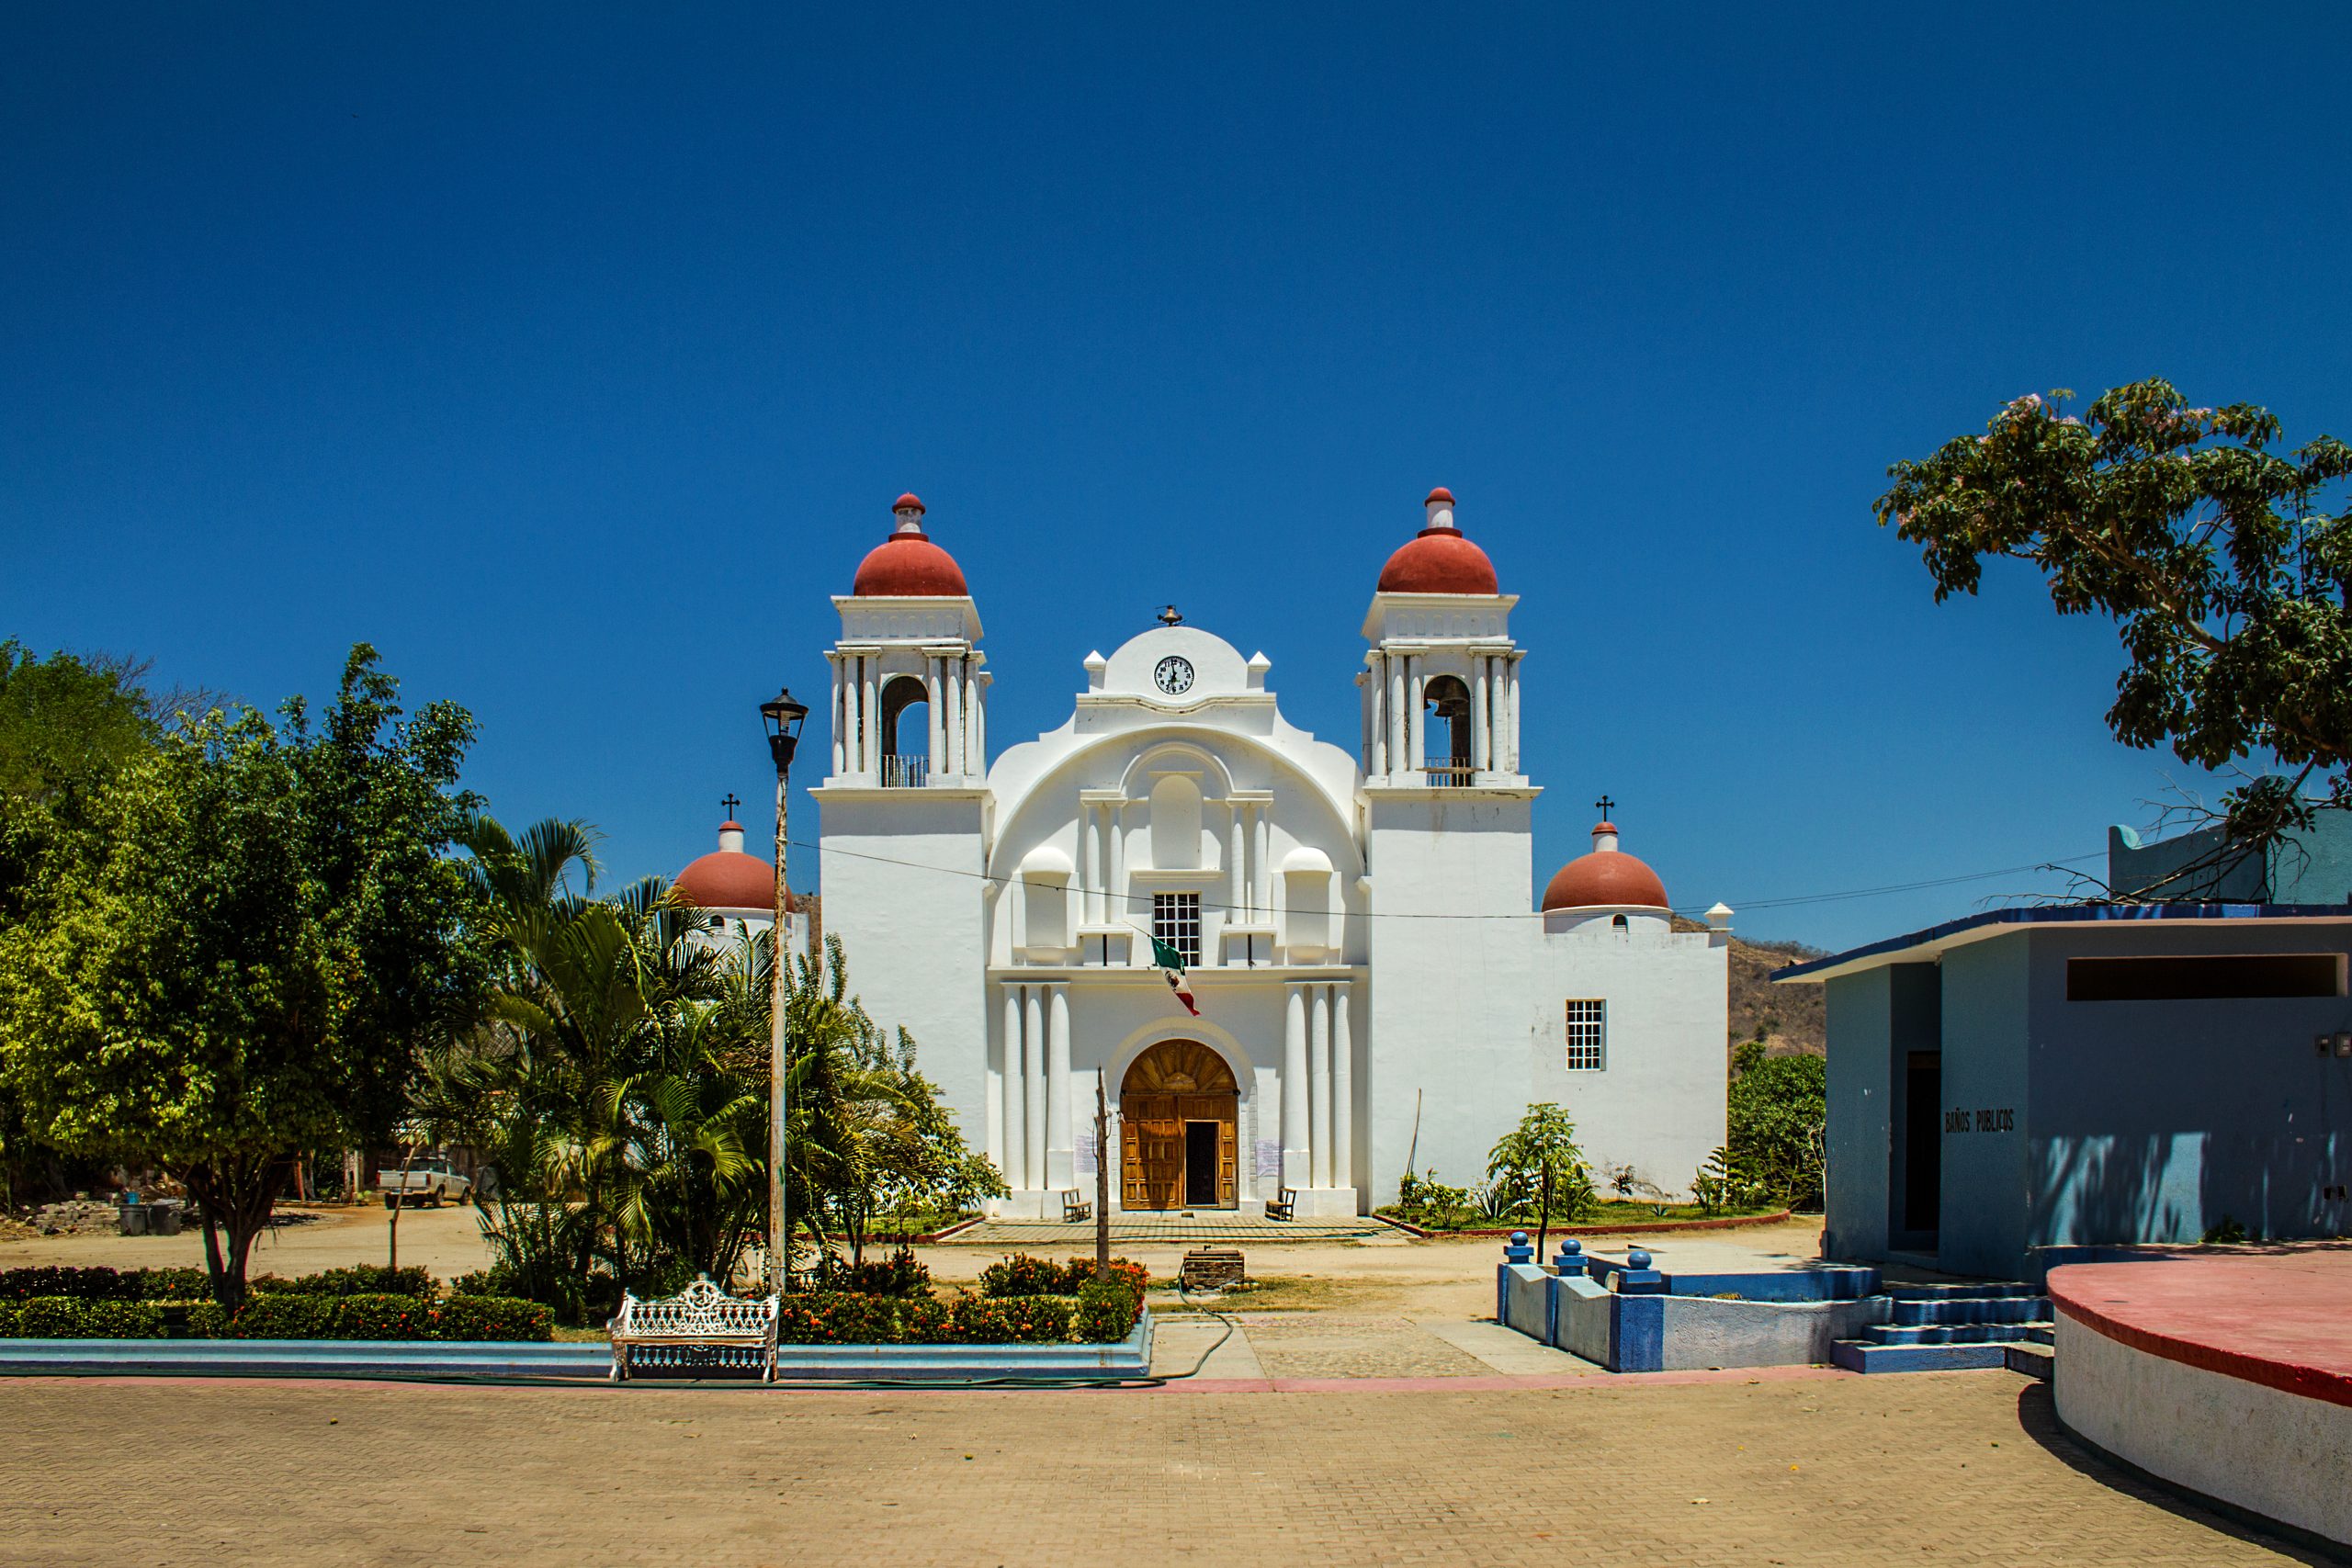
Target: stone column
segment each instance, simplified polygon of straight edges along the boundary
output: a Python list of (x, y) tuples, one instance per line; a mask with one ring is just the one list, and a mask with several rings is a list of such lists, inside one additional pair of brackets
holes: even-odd
[(1384, 777), (1392, 780), (1403, 770), (1406, 744), (1405, 705), (1405, 660), (1401, 656), (1383, 653), (1383, 664), (1385, 674), (1387, 755)]
[(1102, 851), (1101, 813), (1098, 806), (1083, 803), (1084, 823), (1080, 883), (1081, 893), (1081, 919), (1088, 925), (1102, 924), (1100, 897), (1102, 877), (1101, 861)]
[(1414, 776), (1412, 782), (1422, 783), (1427, 753), (1426, 732), (1426, 655), (1416, 654), (1408, 657), (1408, 752), (1405, 768)]
[(831, 705), (830, 712), (831, 737), (831, 773), (837, 777), (843, 772), (848, 715), (843, 656), (836, 652), (829, 652), (826, 657), (831, 668)]
[(1283, 1184), (1298, 1190), (1313, 1186), (1309, 1166), (1309, 1105), (1306, 1010), (1304, 986), (1295, 983), (1286, 986), (1283, 1064), (1282, 1087)]
[(1044, 986), (1024, 987), (1025, 1021), (1024, 1080), (1026, 1149), (1024, 1164), (1030, 1188), (1043, 1187), (1046, 1167), (1046, 1089), (1045, 1004)]
[(1269, 924), (1272, 920), (1271, 869), (1269, 864), (1271, 847), (1270, 803), (1258, 803), (1253, 807), (1256, 852), (1253, 872), (1254, 890), (1253, 908), (1257, 923)]
[(942, 660), (936, 655), (925, 655), (926, 673), (928, 750), (927, 756), (928, 774), (935, 776), (944, 772), (944, 694), (943, 690)]
[(858, 737), (858, 761), (855, 771), (862, 775), (874, 776), (879, 773), (879, 711), (876, 705), (876, 660), (861, 654), (858, 659), (860, 686), (855, 730)]
[(1375, 654), (1369, 671), (1374, 683), (1372, 750), (1367, 765), (1368, 775), (1374, 778), (1384, 777), (1387, 773), (1389, 713), (1387, 660), (1385, 654)]
[(1521, 728), (1521, 698), (1519, 667), (1521, 655), (1514, 653), (1508, 660), (1508, 690), (1506, 703), (1508, 747), (1508, 771), (1517, 774), (1521, 770), (1520, 746)]
[(1475, 680), (1472, 705), (1473, 732), (1472, 742), (1472, 766), (1482, 773), (1492, 771), (1491, 732), (1489, 705), (1491, 694), (1490, 676), (1493, 661), (1482, 654), (1473, 660)]
[(1068, 1189), (1075, 1184), (1068, 984), (1057, 983), (1047, 987), (1046, 1156), (1046, 1186), (1056, 1190)]
[(1227, 909), (1226, 919), (1227, 924), (1249, 924), (1250, 902), (1247, 887), (1247, 848), (1246, 840), (1247, 807), (1244, 802), (1230, 802), (1231, 821), (1229, 834), (1230, 848), (1227, 884)]
[(961, 658), (950, 656), (942, 659), (942, 681), (946, 708), (944, 732), (946, 770), (951, 775), (961, 776), (964, 772), (965, 739), (965, 717), (963, 705), (964, 682)]
[(1353, 1188), (1355, 1180), (1352, 1161), (1354, 1100), (1352, 1082), (1352, 1060), (1351, 983), (1343, 981), (1333, 986), (1331, 995), (1332, 1124), (1331, 1147), (1331, 1186), (1343, 1189)]
[(1000, 1167), (1008, 1187), (1017, 1191), (1029, 1186), (1026, 1172), (1026, 1077), (1023, 1043), (1023, 1010), (1021, 986), (1004, 985), (1004, 1028), (1002, 1136)]
[(973, 675), (971, 705), (967, 717), (972, 732), (972, 770), (975, 775), (984, 777), (987, 771), (986, 688), (992, 677), (977, 671)]
[(1110, 873), (1106, 891), (1106, 925), (1125, 925), (1127, 919), (1125, 881), (1125, 843), (1123, 802), (1114, 802), (1104, 807), (1104, 818), (1109, 839)]
[(1328, 1188), (1332, 1185), (1330, 1155), (1332, 1115), (1331, 1050), (1329, 987), (1318, 984), (1311, 987), (1309, 1046), (1309, 1101), (1311, 1167), (1315, 1188)]

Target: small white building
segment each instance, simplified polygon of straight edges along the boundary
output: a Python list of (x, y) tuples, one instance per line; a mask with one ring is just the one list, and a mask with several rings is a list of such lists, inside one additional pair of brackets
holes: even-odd
[[(960, 568), (923, 533), (923, 504), (902, 495), (895, 531), (865, 558), (836, 608), (829, 774), (817, 789), (826, 924), (844, 941), (853, 985), (878, 1021), (910, 1029), (929, 1075), (1014, 1189), (1001, 1213), (1059, 1217), (1058, 1190), (1093, 1185), (1096, 1095), (1107, 1101), (1120, 1209), (1260, 1208), (1288, 1187), (1303, 1213), (1351, 1214), (1392, 1200), (1408, 1165), (1460, 1184), (1483, 1179), (1487, 1151), (1533, 1101), (1566, 1104), (1589, 1158), (1679, 1193), (1724, 1135), (1727, 910), (1716, 906), (1709, 931), (1673, 932), (1664, 886), (1602, 822), (1594, 845), (1532, 898), (1531, 818), (1539, 789), (1521, 770), (1521, 649), (1491, 562), (1456, 529), (1450, 492), (1428, 499), (1426, 524), (1383, 568), (1363, 627), (1360, 735), (1352, 750), (1316, 739), (1281, 716), (1265, 659), (1175, 620), (1084, 660), (1085, 685), (1060, 728), (990, 754), (981, 622)], [(1150, 932), (1182, 953), (1200, 1016), (1190, 1016), (1154, 965)]]

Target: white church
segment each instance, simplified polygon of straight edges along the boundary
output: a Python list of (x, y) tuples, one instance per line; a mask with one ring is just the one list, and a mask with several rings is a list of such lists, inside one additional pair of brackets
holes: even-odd
[[(1623, 1168), (1675, 1194), (1724, 1140), (1728, 908), (1710, 909), (1706, 931), (1673, 931), (1665, 887), (1609, 824), (1533, 897), (1531, 818), (1540, 789), (1521, 768), (1521, 657), (1492, 562), (1456, 526), (1452, 494), (1428, 497), (1425, 525), (1382, 568), (1363, 626), (1360, 733), (1351, 750), (1295, 728), (1281, 715), (1267, 660), (1194, 626), (1170, 623), (1083, 660), (1085, 685), (1057, 729), (990, 751), (981, 619), (959, 566), (924, 533), (924, 505), (910, 494), (835, 608), (829, 773), (819, 787), (824, 928), (844, 941), (853, 984), (876, 1019), (912, 1032), (923, 1066), (1013, 1190), (999, 1213), (1059, 1219), (1064, 1190), (1093, 1191), (1097, 1086), (1109, 1102), (1114, 1209), (1260, 1211), (1289, 1191), (1299, 1215), (1352, 1215), (1393, 1200), (1408, 1166), (1460, 1185), (1483, 1179), (1488, 1150), (1533, 1101), (1566, 1104), (1598, 1174)], [(1170, 994), (1146, 932), (1181, 953), (1199, 1017)]]

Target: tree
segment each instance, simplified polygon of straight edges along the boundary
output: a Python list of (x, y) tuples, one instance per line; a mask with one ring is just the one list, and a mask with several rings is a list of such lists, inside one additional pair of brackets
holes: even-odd
[(1555, 1102), (1529, 1105), (1519, 1125), (1490, 1150), (1487, 1176), (1497, 1190), (1510, 1195), (1510, 1213), (1536, 1211), (1539, 1224), (1538, 1250), (1539, 1258), (1554, 1214), (1571, 1220), (1591, 1208), (1595, 1196), (1589, 1168), (1575, 1139), (1575, 1126), (1567, 1111)]
[(2060, 615), (2100, 613), (2117, 620), (2126, 661), (2106, 722), (2118, 739), (2142, 749), (2167, 742), (2182, 761), (2218, 770), (2250, 755), (2272, 759), (2292, 776), (2258, 779), (2225, 798), (2223, 819), (2241, 846), (2309, 825), (2311, 775), (2327, 777), (2329, 805), (2352, 806), (2352, 508), (2330, 513), (2324, 501), (2352, 471), (2352, 447), (2324, 435), (2281, 456), (2281, 423), (2254, 404), (2192, 408), (2168, 382), (2152, 379), (2107, 391), (2076, 418), (2063, 412), (2067, 391), (2023, 397), (2001, 408), (1982, 435), (1957, 437), (1926, 459), (1895, 463), (1874, 513), (1921, 550), (1938, 598), (1977, 592), (1987, 558), (2025, 560), (2042, 573)]
[(1792, 1208), (1814, 1208), (1821, 1204), (1826, 1176), (1826, 1059), (1812, 1055), (1770, 1056), (1760, 1042), (1747, 1041), (1735, 1049), (1734, 1077), (1727, 1093), (1727, 1148), (1731, 1170)]
[(21, 1102), (31, 1134), (58, 1147), (158, 1164), (179, 1178), (202, 1205), (208, 1263), (221, 1304), (241, 1303), (248, 1253), (301, 1152), (385, 1136), (399, 1117), (421, 1052), (465, 1029), (477, 1005), (481, 966), (467, 928), (468, 889), (447, 852), (463, 818), (457, 773), (473, 725), (462, 709), (435, 702), (403, 721), (393, 682), (364, 643), (351, 652), (335, 701), (315, 725), (302, 698), (289, 700), (276, 724), (256, 711), (203, 716), (122, 765), (93, 800), (94, 829), (49, 852), (25, 917), (0, 930), (0, 1077)]

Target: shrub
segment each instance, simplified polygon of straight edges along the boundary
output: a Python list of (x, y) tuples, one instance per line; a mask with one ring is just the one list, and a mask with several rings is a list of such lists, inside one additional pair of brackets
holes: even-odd
[(1058, 1343), (1069, 1339), (1074, 1304), (1067, 1299), (1056, 1296), (1032, 1296), (1011, 1299), (1002, 1305), (1014, 1341), (1024, 1343)]
[(828, 1252), (820, 1257), (814, 1270), (816, 1281), (821, 1291), (903, 1298), (926, 1295), (932, 1283), (928, 1269), (909, 1249), (901, 1248), (884, 1260), (849, 1263)]
[(192, 1303), (189, 1308), (187, 1326), (189, 1337), (206, 1338), (229, 1337), (232, 1332), (229, 1315), (216, 1302), (206, 1300)]
[(1826, 1173), (1826, 1061), (1817, 1055), (1769, 1056), (1760, 1043), (1750, 1040), (1735, 1049), (1734, 1076), (1727, 1093), (1727, 1145), (1731, 1164), (1776, 1200), (1793, 1208), (1814, 1209), (1822, 1203)]
[(357, 1265), (322, 1271), (290, 1280), (270, 1275), (248, 1281), (248, 1293), (293, 1294), (341, 1297), (367, 1294), (389, 1294), (430, 1299), (437, 1294), (437, 1286), (425, 1268), (420, 1266), (395, 1269), (375, 1265)]
[(484, 1296), (456, 1296), (439, 1303), (433, 1315), (431, 1337), (446, 1341), (547, 1341), (551, 1339), (554, 1316), (551, 1308), (519, 1299)]
[(987, 1296), (964, 1295), (956, 1299), (952, 1312), (956, 1342), (978, 1344), (999, 1344), (1012, 1342), (1014, 1337), (1014, 1325), (1002, 1302)]
[(433, 1304), (412, 1294), (374, 1292), (322, 1299), (334, 1303), (333, 1337), (352, 1340), (416, 1340), (433, 1337), (434, 1314)]
[(137, 1281), (138, 1299), (152, 1302), (196, 1302), (210, 1300), (211, 1287), (208, 1272), (200, 1268), (160, 1268), (136, 1271), (124, 1277)]
[(1080, 1289), (1072, 1325), (1075, 1337), (1084, 1343), (1111, 1343), (1125, 1339), (1132, 1332), (1141, 1311), (1142, 1293), (1122, 1279), (1089, 1283)]
[(0, 1272), (0, 1301), (24, 1301), (37, 1296), (68, 1298), (84, 1301), (141, 1302), (193, 1301), (210, 1296), (209, 1278), (201, 1268), (168, 1268), (119, 1271), (110, 1268), (51, 1266), (18, 1269)]
[(1066, 1288), (1066, 1268), (1051, 1259), (1019, 1254), (984, 1269), (980, 1277), (981, 1294), (988, 1297), (1020, 1297), (1063, 1293)]
[(14, 1302), (0, 1302), (0, 1338), (18, 1337), (17, 1327), (19, 1308)]
[(921, 1344), (956, 1343), (957, 1339), (954, 1312), (950, 1303), (933, 1296), (925, 1295), (902, 1301), (898, 1311), (900, 1342)]
[[(1018, 1255), (983, 1269), (980, 1280), (982, 1295), (1008, 1298), (1075, 1294), (1094, 1278), (1094, 1263), (1091, 1258), (1071, 1258), (1058, 1264), (1051, 1259)], [(1139, 1293), (1148, 1286), (1149, 1273), (1146, 1267), (1121, 1257), (1108, 1260), (1112, 1278), (1128, 1280)]]
[(11, 1337), (28, 1338), (156, 1338), (164, 1337), (163, 1307), (151, 1302), (88, 1301), (64, 1296), (33, 1297), (16, 1305)]
[(837, 1292), (802, 1292), (785, 1297), (779, 1309), (778, 1342), (797, 1344), (896, 1343), (899, 1334), (896, 1304), (889, 1299)]
[(229, 1325), (228, 1333), (233, 1337), (251, 1339), (318, 1339), (334, 1337), (336, 1301), (333, 1298), (273, 1292), (250, 1296)]
[(505, 1264), (500, 1263), (486, 1270), (472, 1271), (459, 1276), (450, 1283), (453, 1297), (516, 1297), (520, 1295), (514, 1271)]

